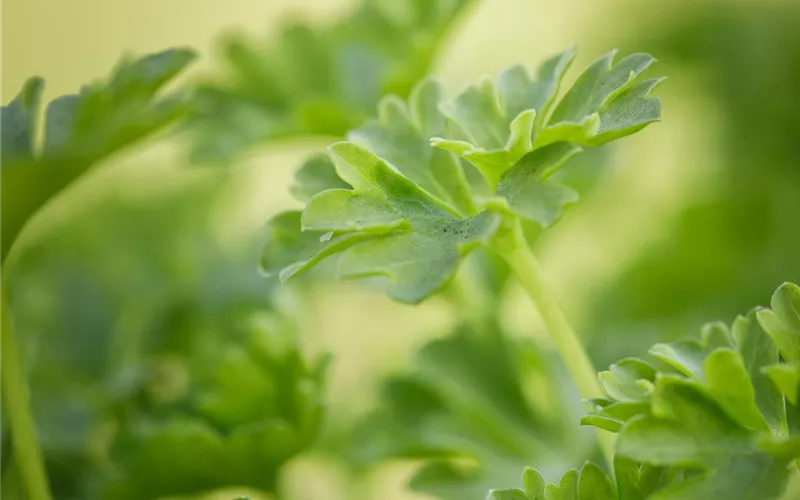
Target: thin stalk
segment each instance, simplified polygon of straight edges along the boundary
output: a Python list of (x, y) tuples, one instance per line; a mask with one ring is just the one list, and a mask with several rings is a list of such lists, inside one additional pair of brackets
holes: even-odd
[[(519, 220), (514, 220), (499, 236), (494, 248), (508, 263), (537, 309), (549, 334), (554, 342), (567, 369), (582, 398), (599, 398), (604, 396), (598, 381), (597, 372), (578, 336), (570, 326), (551, 287), (545, 281), (540, 265), (530, 249), (525, 237)], [(614, 434), (600, 429), (596, 429), (599, 443), (609, 465), (613, 471)]]
[(30, 500), (48, 500), (52, 498), (50, 493), (42, 455), (37, 441), (35, 425), (30, 405), (30, 397), (22, 369), (11, 318), (3, 295), (2, 299), (2, 394), (5, 404), (3, 408), (6, 412), (12, 433), (12, 442), (15, 461)]

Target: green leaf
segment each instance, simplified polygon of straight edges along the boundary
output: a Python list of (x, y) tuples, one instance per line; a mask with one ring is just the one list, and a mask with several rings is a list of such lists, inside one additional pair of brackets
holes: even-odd
[(610, 370), (599, 373), (599, 379), (604, 392), (610, 397), (616, 400), (637, 402), (646, 401), (649, 397), (656, 373), (655, 369), (650, 365), (636, 358), (626, 358), (610, 366)]
[[(742, 385), (753, 387), (757, 408), (773, 432), (780, 433), (786, 428), (786, 414), (785, 403), (782, 396), (764, 371), (765, 367), (775, 365), (779, 360), (778, 350), (770, 337), (761, 327), (756, 318), (756, 311), (752, 311), (746, 316), (737, 317), (732, 326), (732, 335), (750, 378), (751, 384)], [(730, 380), (727, 384), (734, 385)]]
[[(769, 426), (756, 405), (755, 391), (743, 359), (737, 351), (722, 348), (716, 350), (705, 359), (704, 368), (708, 389), (711, 395), (740, 425), (762, 432), (770, 432)], [(770, 392), (773, 388), (767, 388)]]
[(581, 500), (578, 489), (579, 477), (579, 471), (575, 469), (572, 469), (563, 475), (559, 484), (548, 484), (545, 489), (545, 500)]
[(524, 491), (517, 489), (506, 489), (504, 490), (491, 490), (485, 499), (489, 500), (531, 500)]
[(523, 486), (528, 499), (531, 500), (544, 500), (544, 489), (546, 484), (540, 473), (537, 470), (530, 467), (526, 467), (523, 472)]
[(390, 163), (401, 173), (428, 193), (447, 203), (452, 210), (463, 216), (474, 215), (476, 211), (466, 179), (458, 159), (453, 155), (431, 147), (429, 140), (432, 136), (445, 132), (445, 122), (437, 106), (442, 97), (443, 91), (439, 82), (432, 79), (426, 79), (413, 88), (408, 106), (398, 96), (385, 97), (378, 106), (378, 119), (348, 133), (349, 139), (370, 149), (376, 154)]
[(605, 473), (596, 465), (588, 461), (581, 469), (578, 484), (579, 494), (578, 496), (580, 500), (617, 500), (617, 493), (613, 483)]
[[(650, 375), (655, 380), (652, 394), (643, 394), (639, 403), (630, 402), (629, 392), (622, 390), (638, 379), (622, 370), (620, 377), (606, 371), (600, 379), (612, 382), (606, 389), (609, 399), (590, 400), (590, 414), (583, 418), (583, 423), (618, 432), (617, 457), (624, 460), (617, 471), (620, 492), (628, 491), (632, 499), (699, 500), (715, 496), (740, 500), (777, 499), (786, 487), (791, 461), (800, 456), (797, 413), (791, 401), (796, 401), (800, 374), (795, 363), (779, 363), (778, 348), (780, 342), (791, 351), (790, 331), (785, 324), (793, 320), (794, 285), (780, 287), (773, 310), (758, 310), (736, 318), (730, 330), (721, 323), (710, 323), (703, 328), (700, 339), (655, 346), (650, 352), (667, 364)], [(640, 484), (649, 486), (637, 494), (632, 484), (637, 480), (636, 463), (658, 468), (647, 473), (653, 477), (644, 481), (644, 468), (638, 469)]]
[(655, 500), (704, 500), (717, 497), (734, 500), (755, 500), (780, 498), (788, 483), (787, 462), (762, 454), (751, 454), (747, 455), (734, 455), (725, 465), (725, 469), (712, 472), (695, 474), (682, 481), (676, 482), (649, 498)]
[[(291, 262), (276, 258), (271, 261), (291, 266), (280, 273), (285, 280), (312, 267), (324, 257), (343, 251), (339, 275), (351, 278), (382, 278), (392, 299), (415, 304), (441, 289), (449, 281), (466, 255), (480, 246), (494, 246), (497, 229), (503, 221), (514, 225), (517, 218), (546, 229), (558, 220), (565, 206), (578, 200), (574, 191), (549, 180), (581, 148), (569, 142), (554, 143), (534, 150), (531, 143), (536, 123), (537, 108), (522, 109), (515, 117), (508, 114), (526, 106), (538, 106), (543, 114), (548, 112), (565, 69), (574, 56), (574, 48), (546, 62), (539, 71), (539, 80), (533, 81), (517, 68), (502, 75), (500, 95), (490, 81), (469, 88), (448, 105), (442, 103), (441, 85), (429, 78), (413, 88), (408, 105), (395, 95), (384, 98), (380, 103), (378, 118), (347, 134), (350, 141), (337, 143), (329, 149), (338, 177), (353, 189), (335, 187), (329, 164), (317, 159), (300, 171), (295, 189), (303, 198), (313, 195), (302, 214), (302, 230), (315, 236), (284, 238), (287, 249), (266, 250), (269, 255), (301, 256)], [(474, 182), (475, 170), (461, 162), (452, 152), (464, 157), (485, 175), (485, 181)], [(316, 236), (340, 236), (335, 245), (320, 246)], [(480, 147), (459, 139), (466, 135)], [(303, 240), (312, 247), (307, 250), (300, 249)], [(430, 137), (437, 133), (451, 138)], [(273, 245), (285, 243), (272, 238)], [(486, 185), (495, 191), (487, 192)]]
[(784, 359), (793, 364), (800, 364), (800, 287), (790, 283), (785, 283), (775, 291), (771, 301), (771, 310), (762, 310), (757, 312), (758, 319), (762, 327), (772, 338)]
[(515, 66), (505, 71), (500, 75), (498, 84), (501, 103), (507, 117), (515, 117), (524, 111), (531, 109), (536, 111), (535, 129), (539, 130), (547, 118), (551, 107), (555, 100), (564, 74), (574, 59), (577, 47), (573, 46), (562, 53), (554, 56), (540, 65), (537, 72), (536, 80), (531, 79), (526, 68), (522, 66)]
[(32, 77), (25, 82), (21, 91), (7, 106), (3, 106), (0, 111), (2, 143), (0, 147), (4, 166), (11, 162), (29, 160), (34, 157), (35, 136), (37, 115), (39, 110), (41, 94), (43, 89), (44, 83), (40, 77)]
[(542, 123), (554, 99), (564, 73), (575, 56), (575, 47), (544, 62), (539, 68), (537, 81), (532, 81), (523, 67), (515, 66), (501, 74), (497, 90), (491, 80), (483, 80), (479, 86), (469, 86), (451, 103), (443, 105), (444, 111), (457, 130), (455, 139), (434, 138), (432, 142), (435, 146), (459, 154), (475, 166), (492, 186), (496, 186), (503, 174), (523, 156), (532, 150), (537, 125)]
[(326, 257), (336, 254), (370, 237), (370, 235), (361, 233), (344, 233), (338, 234), (331, 231), (311, 231), (301, 232), (301, 211), (288, 211), (278, 215), (269, 221), (266, 227), (265, 245), (261, 257), (261, 270), (267, 276), (277, 276), (282, 280), (286, 280), (311, 267)]
[(543, 228), (548, 228), (560, 218), (564, 206), (578, 201), (578, 194), (570, 188), (552, 183), (545, 182), (546, 178), (558, 169), (581, 149), (569, 143), (558, 143), (534, 151), (525, 155), (511, 168), (504, 173), (497, 187), (497, 195), (506, 199), (510, 210), (520, 217), (537, 223)]
[[(302, 219), (303, 230), (307, 230), (338, 233), (342, 232), (352, 238), (363, 238), (363, 242), (346, 252), (339, 264), (342, 276), (354, 278), (380, 276), (388, 279), (388, 295), (396, 300), (413, 303), (420, 301), (441, 288), (449, 281), (464, 256), (490, 239), (500, 221), (497, 215), (485, 212), (471, 218), (461, 219), (444, 204), (432, 197), (371, 152), (351, 143), (341, 142), (330, 148), (339, 176), (352, 186), (353, 190), (328, 190), (315, 196), (304, 211)], [(369, 239), (367, 235), (381, 235)]]
[(652, 398), (652, 416), (640, 417), (630, 421), (623, 430), (618, 441), (617, 452), (635, 460), (661, 466), (701, 467), (713, 462), (718, 455), (745, 453), (751, 450), (751, 435), (738, 425), (703, 389), (697, 382), (673, 376), (663, 376), (657, 382)]
[(658, 78), (643, 81), (629, 88), (620, 94), (599, 113), (600, 126), (597, 134), (587, 140), (588, 145), (597, 146), (632, 134), (655, 122), (660, 121), (661, 109), (660, 99), (650, 97), (650, 93), (666, 79)]
[(635, 132), (648, 124), (658, 120), (660, 115), (660, 104), (657, 99), (648, 99), (649, 91), (661, 80), (650, 80), (634, 85), (636, 78), (655, 61), (649, 54), (633, 54), (614, 64), (615, 52), (611, 52), (588, 67), (581, 75), (556, 107), (541, 134), (536, 137), (535, 144), (541, 146), (557, 141), (570, 140), (579, 144), (598, 145)]
[(331, 189), (345, 189), (349, 186), (337, 176), (335, 167), (330, 159), (329, 155), (320, 154), (309, 158), (295, 174), (293, 183), (290, 188), (292, 195), (299, 200), (306, 203), (310, 201), (313, 196), (323, 191)]
[(609, 404), (601, 408), (597, 409), (592, 413), (581, 418), (581, 425), (589, 425), (613, 432), (619, 432), (623, 424), (635, 416), (648, 414), (650, 407), (648, 403), (638, 402), (620, 402)]
[(700, 380), (704, 379), (703, 364), (705, 357), (717, 347), (732, 347), (733, 345), (728, 328), (718, 323), (710, 323), (703, 327), (700, 340), (688, 339), (668, 344), (657, 343), (649, 350), (649, 354), (668, 364), (678, 371), (685, 375), (695, 377)]
[(775, 386), (786, 398), (792, 405), (797, 405), (798, 399), (798, 388), (800, 385), (800, 365), (787, 364), (783, 363), (766, 366), (762, 368), (763, 373), (768, 376)]

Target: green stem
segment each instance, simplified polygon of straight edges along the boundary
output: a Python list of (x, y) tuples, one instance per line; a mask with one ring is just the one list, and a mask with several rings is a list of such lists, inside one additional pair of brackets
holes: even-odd
[[(537, 309), (547, 330), (552, 338), (563, 361), (582, 398), (586, 399), (604, 397), (597, 378), (597, 373), (580, 339), (569, 324), (558, 302), (554, 292), (544, 279), (540, 265), (530, 249), (525, 237), (519, 220), (514, 220), (507, 229), (498, 238), (494, 248), (509, 264)], [(613, 469), (614, 434), (597, 428), (598, 441), (609, 465)]]
[(4, 297), (0, 297), (2, 301), (2, 395), (5, 402), (4, 406), (12, 433), (12, 442), (15, 460), (30, 500), (50, 500), (51, 498), (43, 460), (36, 436), (35, 424), (30, 407), (30, 397), (23, 373), (10, 315)]

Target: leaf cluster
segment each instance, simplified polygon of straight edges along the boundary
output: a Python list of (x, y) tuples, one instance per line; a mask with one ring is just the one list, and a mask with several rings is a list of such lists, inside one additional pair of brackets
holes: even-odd
[(660, 102), (648, 94), (662, 79), (639, 80), (639, 76), (654, 60), (647, 54), (634, 54), (615, 62), (612, 52), (588, 67), (561, 99), (557, 99), (560, 83), (576, 52), (572, 48), (542, 63), (534, 79), (522, 66), (503, 71), (496, 84), (488, 80), (469, 87), (451, 101), (446, 100), (440, 82), (428, 78), (414, 87), (407, 103), (395, 95), (384, 98), (378, 106), (378, 118), (348, 133), (348, 140), (329, 147), (330, 160), (315, 157), (299, 171), (294, 192), (309, 201), (303, 211), (280, 214), (267, 225), (268, 241), (261, 264), (266, 273), (287, 280), (307, 270), (330, 255), (343, 254), (339, 262), (340, 274), (350, 278), (379, 277), (388, 282), (387, 292), (392, 299), (415, 304), (444, 287), (464, 257), (480, 246), (493, 246), (505, 223), (524, 220), (545, 228), (559, 220), (565, 206), (577, 200), (575, 191), (550, 179), (583, 146), (596, 146), (633, 133), (659, 119)]
[(195, 136), (193, 155), (196, 160), (204, 162), (226, 162), (251, 147), (274, 139), (302, 135), (343, 136), (346, 131), (360, 125), (383, 95), (390, 93), (407, 96), (413, 85), (429, 71), (443, 38), (461, 13), (471, 4), (472, 0), (361, 0), (353, 12), (329, 26), (319, 27), (296, 22), (285, 26), (278, 37), (263, 46), (240, 35), (230, 36), (222, 45), (223, 60), (228, 70), (227, 76), (200, 86), (197, 93), (198, 109), (190, 124)]
[(538, 473), (532, 470), (525, 472), (525, 490), (504, 490), (493, 493), (497, 499), (575, 499), (594, 498), (608, 500), (670, 499), (699, 500), (715, 496), (734, 500), (777, 499), (783, 492), (800, 453), (798, 390), (800, 386), (800, 287), (788, 283), (781, 286), (772, 297), (771, 308), (759, 308), (737, 318), (730, 327), (722, 323), (707, 323), (699, 337), (668, 344), (656, 344), (650, 350), (653, 364), (637, 358), (625, 358), (599, 375), (606, 397), (588, 401), (591, 411), (581, 423), (618, 433), (615, 466), (616, 485), (596, 466), (588, 463), (580, 472), (573, 470), (566, 474), (559, 485), (544, 486)]

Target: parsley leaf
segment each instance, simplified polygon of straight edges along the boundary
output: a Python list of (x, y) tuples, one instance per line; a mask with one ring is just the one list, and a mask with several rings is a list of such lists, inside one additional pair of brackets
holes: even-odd
[[(576, 144), (593, 144), (631, 133), (658, 117), (658, 100), (630, 92), (640, 88), (634, 78), (653, 61), (648, 55), (633, 55), (612, 66), (611, 55), (589, 67), (559, 104), (555, 98), (562, 76), (575, 55), (572, 48), (543, 63), (534, 81), (518, 66), (501, 74), (498, 92), (490, 81), (467, 89), (451, 103), (445, 102), (440, 84), (434, 79), (424, 79), (411, 92), (408, 104), (395, 95), (382, 99), (377, 118), (348, 133), (348, 141), (330, 146), (331, 163), (314, 157), (297, 174), (294, 192), (308, 202), (298, 224), (305, 235), (292, 235), (284, 215), (271, 227), (283, 227), (280, 238), (271, 238), (262, 265), (267, 274), (289, 279), (327, 257), (341, 252), (340, 271), (345, 278), (382, 277), (388, 281), (388, 294), (394, 299), (415, 304), (441, 289), (455, 272), (464, 256), (479, 246), (495, 246), (518, 218), (546, 229), (559, 219), (565, 206), (578, 200), (577, 192), (550, 179), (581, 148)], [(562, 134), (558, 139), (539, 141), (537, 137), (573, 126), (572, 120), (603, 122), (590, 135)], [(630, 104), (646, 108), (651, 121), (640, 121)], [(333, 169), (353, 189), (342, 189), (333, 175)], [(615, 128), (611, 115), (627, 122), (624, 128)], [(478, 170), (483, 176), (482, 185), (474, 180)], [(457, 155), (472, 163), (475, 169), (462, 162)], [(464, 136), (476, 144), (455, 139)], [(556, 120), (548, 116), (551, 106)]]
[(740, 500), (777, 498), (785, 487), (791, 461), (800, 457), (800, 449), (796, 446), (799, 415), (797, 408), (797, 359), (791, 357), (791, 343), (785, 341), (800, 330), (800, 287), (785, 283), (773, 296), (772, 309), (755, 310), (736, 319), (730, 329), (719, 323), (707, 324), (699, 339), (656, 345), (649, 352), (664, 364), (658, 370), (640, 360), (625, 360), (599, 376), (608, 399), (589, 402), (593, 411), (581, 422), (619, 433), (617, 456), (661, 467), (684, 469), (692, 473), (685, 480), (679, 481), (660, 491), (654, 499), (701, 499), (713, 494)]
[(158, 91), (186, 67), (195, 57), (195, 53), (187, 49), (173, 49), (136, 59), (123, 59), (105, 82), (87, 85), (77, 94), (58, 97), (49, 104), (46, 111), (44, 144), (41, 150), (36, 149), (35, 124), (43, 82), (38, 78), (32, 78), (25, 85), (20, 95), (2, 110), (2, 180), (4, 187), (2, 202), (2, 254), (4, 258), (23, 225), (36, 210), (94, 164), (123, 148), (162, 129), (188, 112), (189, 104), (180, 93), (157, 98)]
[(614, 51), (588, 67), (550, 113), (563, 76), (576, 52), (572, 48), (540, 65), (537, 81), (530, 79), (522, 67), (514, 67), (501, 74), (497, 87), (487, 79), (478, 86), (469, 87), (444, 109), (456, 128), (458, 140), (435, 138), (432, 144), (458, 154), (475, 166), (495, 187), (506, 170), (528, 152), (547, 145), (564, 141), (580, 145), (596, 146), (633, 133), (660, 119), (660, 101), (647, 96), (662, 78), (636, 82), (637, 77), (655, 60), (647, 54), (633, 54), (613, 65)]
[(331, 146), (330, 151), (340, 177), (351, 185), (353, 189), (334, 189), (323, 191), (312, 198), (302, 215), (303, 231), (312, 231), (310, 239), (330, 233), (330, 239), (313, 252), (306, 264), (293, 263), (281, 273), (286, 279), (331, 253), (346, 247), (340, 242), (359, 243), (348, 251), (339, 265), (344, 277), (386, 276), (391, 279), (388, 292), (391, 297), (404, 302), (418, 302), (442, 287), (451, 278), (464, 255), (488, 241), (499, 223), (499, 216), (486, 212), (463, 220), (447, 206), (424, 191), (378, 156), (352, 143), (342, 142)]

